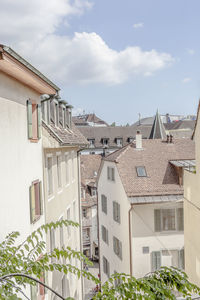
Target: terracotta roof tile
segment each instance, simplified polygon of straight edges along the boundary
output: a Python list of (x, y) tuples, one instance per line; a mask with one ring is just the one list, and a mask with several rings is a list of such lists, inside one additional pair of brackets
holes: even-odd
[[(195, 159), (194, 141), (187, 139), (183, 139), (179, 140), (175, 140), (171, 145), (161, 140), (143, 140), (143, 149), (138, 151), (133, 143), (107, 156), (104, 160), (115, 162), (125, 190), (128, 197), (136, 196), (182, 194), (183, 194), (183, 187), (178, 184), (178, 176), (174, 167), (168, 162), (172, 160)], [(139, 166), (144, 166), (148, 177), (138, 177), (135, 169)]]

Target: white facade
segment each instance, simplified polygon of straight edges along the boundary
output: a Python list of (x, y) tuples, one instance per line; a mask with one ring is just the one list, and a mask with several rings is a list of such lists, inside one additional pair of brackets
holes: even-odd
[(28, 138), (27, 127), (27, 99), (32, 98), (39, 104), (39, 100), (40, 94), (31, 89), (3, 73), (0, 73), (0, 134), (1, 138), (0, 157), (0, 166), (1, 182), (0, 197), (1, 201), (0, 220), (0, 240), (4, 239), (7, 234), (13, 231), (19, 231), (21, 235), (21, 240), (24, 240), (31, 232), (44, 223), (44, 215), (35, 223), (31, 225), (30, 218), (29, 189), (33, 181), (37, 180), (42, 181), (43, 176), (42, 165), (42, 145), (41, 140), (35, 143), (31, 142)]
[[(99, 222), (100, 266), (101, 279), (103, 284), (109, 278), (107, 277), (115, 272), (131, 274), (136, 277), (141, 277), (154, 270), (154, 263), (155, 255), (158, 256), (157, 261), (158, 265), (183, 267), (183, 255), (184, 239), (183, 230), (177, 230), (177, 217), (175, 217), (175, 230), (162, 230), (158, 232), (155, 231), (155, 215), (154, 210), (167, 209), (171, 209), (176, 215), (176, 209), (183, 209), (183, 204), (180, 200), (176, 203), (176, 198), (170, 202), (134, 205), (131, 206), (131, 201), (126, 194), (123, 186), (115, 163), (104, 161), (102, 167), (99, 177), (98, 186), (98, 196)], [(119, 222), (114, 220), (113, 201), (119, 204), (120, 212)], [(108, 180), (107, 167), (114, 168), (114, 180)], [(105, 242), (102, 238), (102, 225), (108, 230), (108, 241)], [(107, 214), (102, 209), (102, 194), (107, 198)], [(109, 272), (105, 275), (105, 261), (104, 256), (107, 260), (109, 265)], [(117, 243), (117, 251), (116, 250)]]

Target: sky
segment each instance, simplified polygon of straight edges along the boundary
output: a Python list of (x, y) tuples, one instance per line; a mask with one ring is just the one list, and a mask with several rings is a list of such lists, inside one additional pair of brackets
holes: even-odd
[(155, 115), (157, 108), (161, 114), (196, 114), (200, 93), (200, 41), (199, 36), (200, 20), (199, 16), (200, 6), (200, 0), (171, 0), (165, 1), (155, 0), (47, 0), (0, 0), (0, 44), (8, 45), (31, 63), (61, 88), (61, 97), (74, 106), (74, 113), (94, 113), (110, 124), (115, 121), (118, 125), (134, 123), (138, 118), (139, 112), (144, 117)]

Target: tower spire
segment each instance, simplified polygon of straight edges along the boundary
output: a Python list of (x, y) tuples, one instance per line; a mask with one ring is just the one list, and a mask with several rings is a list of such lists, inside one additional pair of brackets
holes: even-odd
[(149, 138), (150, 139), (164, 139), (166, 138), (166, 134), (164, 126), (161, 119), (160, 115), (158, 111), (158, 108), (154, 119), (154, 120), (153, 124)]

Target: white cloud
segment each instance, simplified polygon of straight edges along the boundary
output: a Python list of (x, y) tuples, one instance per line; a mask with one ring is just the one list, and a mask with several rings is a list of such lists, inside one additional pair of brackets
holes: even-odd
[(193, 55), (195, 54), (195, 51), (192, 49), (187, 49), (188, 54)]
[(187, 83), (191, 81), (191, 78), (187, 77), (182, 80), (183, 83)]
[(142, 28), (144, 27), (144, 23), (140, 22), (142, 23), (137, 23), (133, 25), (134, 30), (135, 29)]
[(144, 51), (139, 47), (128, 47), (121, 51), (117, 51), (109, 47), (99, 35), (95, 33), (76, 33), (71, 38), (67, 33), (62, 31), (62, 35), (59, 35), (59, 28), (68, 22), (71, 15), (80, 15), (87, 9), (92, 7), (91, 1), (79, 0), (70, 1), (66, 0), (1, 0), (0, 21), (0, 32), (1, 42), (10, 45), (36, 67), (51, 79), (55, 81), (58, 85), (63, 84), (78, 83), (82, 84), (95, 83), (118, 84), (127, 81), (132, 75), (149, 76), (171, 64), (174, 60), (170, 54), (157, 52), (156, 50)]

